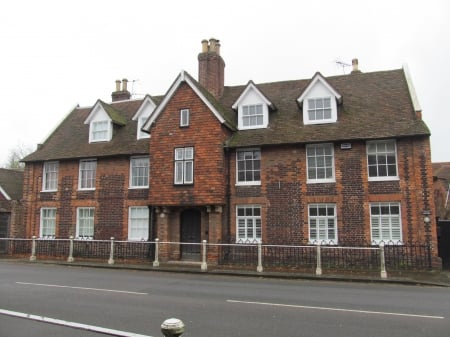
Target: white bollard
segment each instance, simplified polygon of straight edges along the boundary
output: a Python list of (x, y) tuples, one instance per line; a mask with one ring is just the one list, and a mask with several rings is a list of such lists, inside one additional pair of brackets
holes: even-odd
[(164, 336), (167, 337), (176, 337), (181, 336), (184, 332), (185, 325), (184, 324), (180, 319), (174, 318), (169, 318), (163, 322), (161, 326), (161, 330)]

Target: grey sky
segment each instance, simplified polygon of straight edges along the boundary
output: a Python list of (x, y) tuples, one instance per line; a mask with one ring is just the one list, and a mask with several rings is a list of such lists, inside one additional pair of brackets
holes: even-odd
[(311, 78), (317, 70), (326, 76), (348, 73), (351, 69), (337, 66), (336, 59), (350, 64), (352, 58), (359, 58), (360, 69), (364, 72), (402, 68), (404, 63), (408, 65), (423, 113), (423, 118), (431, 130), (432, 161), (450, 161), (450, 110), (446, 105), (450, 74), (450, 2), (446, 0), (375, 1), (331, 0), (302, 1), (282, 0), (235, 1), (219, 2), (199, 0), (187, 1), (90, 0), (86, 1), (15, 0), (6, 2), (0, 12), (0, 92), (2, 99), (2, 122), (0, 126), (0, 163), (5, 162), (9, 150), (20, 144), (33, 146), (43, 141), (75, 105), (91, 106), (99, 99), (110, 102), (116, 79), (128, 78), (130, 88), (138, 99), (143, 94), (157, 95), (164, 94), (179, 72), (184, 69), (197, 79), (197, 56), (201, 49), (201, 40), (215, 37), (221, 41), (221, 53), (225, 61), (225, 85), (246, 84), (250, 79), (257, 83), (294, 79)]

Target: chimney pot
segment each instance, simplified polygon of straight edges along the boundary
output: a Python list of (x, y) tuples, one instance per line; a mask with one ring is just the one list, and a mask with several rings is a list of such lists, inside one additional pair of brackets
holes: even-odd
[(216, 52), (216, 43), (219, 41), (214, 38), (212, 38), (209, 40), (210, 44), (209, 51), (212, 52)]
[(116, 85), (116, 91), (120, 91), (120, 87), (121, 81), (119, 80), (117, 80), (115, 81)]
[(205, 39), (201, 41), (202, 45), (202, 53), (207, 53), (208, 51), (208, 40)]
[(358, 60), (359, 59), (356, 58), (352, 59), (352, 72), (359, 72)]
[(127, 91), (127, 84), (128, 80), (127, 79), (123, 79), (122, 82), (122, 91)]

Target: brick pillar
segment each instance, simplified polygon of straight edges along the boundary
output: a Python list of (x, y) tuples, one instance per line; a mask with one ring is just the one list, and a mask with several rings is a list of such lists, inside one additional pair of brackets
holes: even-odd
[[(220, 243), (222, 242), (221, 238), (222, 234), (222, 206), (207, 206), (209, 232), (208, 243), (214, 244), (215, 243)], [(217, 264), (219, 256), (219, 246), (208, 246), (208, 250), (207, 259), (208, 263)]]
[(156, 207), (155, 210), (157, 217), (156, 219), (157, 237), (160, 243), (159, 248), (159, 259), (162, 261), (169, 261), (169, 245), (163, 242), (169, 242), (169, 225), (168, 216), (169, 210), (165, 207)]

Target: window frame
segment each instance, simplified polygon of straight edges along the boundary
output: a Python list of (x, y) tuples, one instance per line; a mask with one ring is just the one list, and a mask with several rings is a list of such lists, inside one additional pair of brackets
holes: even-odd
[[(81, 239), (86, 239), (90, 240), (94, 239), (95, 221), (95, 207), (77, 207), (76, 220), (76, 238)], [(87, 226), (83, 224), (83, 230), (81, 231), (81, 224), (81, 220), (87, 221), (88, 220), (92, 222), (93, 223), (87, 225), (93, 228), (87, 228), (90, 230), (87, 232), (92, 232), (91, 236), (84, 233), (86, 230), (84, 227), (88, 227)], [(92, 215), (91, 217), (88, 213), (88, 216), (81, 216), (80, 213), (86, 211), (91, 212), (92, 210)], [(82, 232), (83, 235), (79, 235), (82, 234), (79, 232)]]
[[(304, 117), (305, 124), (320, 124), (335, 123), (337, 120), (337, 109), (335, 100), (333, 96), (329, 96), (325, 95), (326, 96), (321, 96), (309, 97), (305, 98), (306, 106), (304, 110)], [(319, 110), (322, 110), (323, 115), (325, 116), (325, 110), (330, 110), (330, 117), (328, 118), (317, 119), (317, 114)], [(322, 108), (317, 108), (317, 102), (320, 100), (322, 103)], [(316, 118), (312, 119), (310, 117), (310, 112), (314, 112)], [(329, 100), (329, 107), (325, 108), (325, 100)], [(314, 108), (311, 107), (311, 102), (314, 101)]]
[(190, 124), (190, 109), (186, 108), (182, 109), (180, 109), (180, 127), (188, 127)]
[[(150, 212), (149, 207), (145, 206), (130, 206), (128, 213), (128, 241), (147, 241), (149, 238), (149, 224)], [(146, 210), (146, 218), (135, 216), (132, 214), (134, 210)], [(145, 224), (146, 228), (140, 223), (135, 223), (140, 221), (144, 221), (146, 220)], [(135, 232), (141, 233), (145, 231), (145, 236), (140, 235), (136, 235)]]
[[(338, 235), (337, 212), (336, 203), (312, 203), (308, 205), (308, 239), (310, 244), (316, 244), (338, 245)], [(316, 238), (312, 238), (312, 220), (317, 220), (315, 231), (316, 231)], [(331, 218), (333, 221), (333, 226), (332, 231), (334, 231), (334, 238), (330, 239), (330, 234), (329, 221)], [(325, 231), (327, 237), (322, 239), (320, 237), (321, 231)], [(311, 215), (311, 211), (313, 208), (317, 208), (317, 215)], [(319, 208), (325, 208), (325, 215), (320, 215)], [(333, 215), (328, 215), (328, 211), (329, 207), (333, 209)], [(326, 222), (321, 224), (318, 220), (325, 220)]]
[[(56, 224), (57, 208), (55, 207), (42, 207), (40, 210), (40, 223), (39, 236), (40, 238), (49, 239), (54, 239), (56, 236)], [(53, 224), (49, 224), (53, 227), (53, 233), (51, 234), (43, 234), (45, 233), (43, 232), (47, 232), (49, 227), (48, 224), (49, 220), (53, 222)], [(52, 218), (47, 213), (44, 217), (44, 213), (50, 212), (51, 211), (54, 213)], [(48, 228), (44, 231), (44, 227)]]
[[(58, 190), (58, 180), (59, 162), (57, 161), (46, 161), (43, 165), (42, 187), (42, 191), (45, 192), (54, 192)], [(52, 166), (50, 165), (54, 165), (54, 170), (50, 171), (49, 170), (49, 166)]]
[[(399, 180), (398, 160), (397, 151), (397, 144), (396, 140), (389, 139), (391, 140), (385, 140), (367, 141), (366, 144), (367, 175), (369, 181), (380, 181)], [(385, 175), (381, 176), (379, 175), (380, 167), (385, 167), (387, 174), (389, 173), (389, 167), (394, 165), (388, 163), (388, 156), (394, 154), (395, 164), (395, 175)], [(383, 143), (385, 148), (390, 144), (394, 144), (394, 150), (389, 152), (388, 150), (384, 151), (378, 151), (378, 146)], [(371, 176), (371, 167), (376, 167), (377, 171), (377, 176)], [(376, 164), (370, 164), (371, 160), (368, 156), (372, 156), (375, 155), (376, 159), (375, 158)], [(376, 145), (376, 151), (373, 153), (368, 151), (372, 145)], [(385, 163), (378, 163), (380, 157), (385, 156)]]
[[(97, 164), (97, 160), (95, 159), (81, 159), (79, 163), (78, 189), (81, 190), (89, 191), (91, 190), (95, 190), (96, 186), (96, 178)], [(87, 163), (95, 163), (95, 165), (93, 169), (89, 169), (83, 168), (83, 165)], [(94, 172), (93, 177), (89, 178), (90, 177), (85, 177), (85, 173), (90, 172), (88, 171), (92, 171)], [(93, 185), (93, 187), (82, 187), (84, 186), (83, 182), (84, 180), (86, 184), (86, 186), (88, 181), (92, 181), (89, 185)]]
[[(236, 185), (246, 186), (253, 185), (261, 185), (261, 160), (262, 156), (261, 153), (261, 149), (257, 148), (250, 148), (246, 149), (240, 149), (236, 151)], [(247, 159), (240, 160), (238, 155), (243, 154), (252, 152), (252, 158), (250, 159), (252, 167), (251, 169), (247, 169)], [(247, 173), (251, 173), (252, 177), (252, 180), (247, 180)], [(259, 169), (255, 169), (255, 161), (259, 161)], [(239, 166), (240, 162), (244, 162), (244, 168), (240, 170)], [(259, 171), (259, 179), (255, 179), (255, 173)], [(243, 173), (245, 180), (240, 180), (240, 173)], [(259, 153), (259, 159), (255, 159), (255, 153)]]
[(150, 138), (150, 134), (146, 132), (142, 131), (142, 127), (143, 127), (146, 121), (149, 117), (150, 116), (142, 116), (138, 118), (137, 125), (137, 138), (138, 140), (142, 139), (146, 139)]
[[(149, 182), (150, 178), (149, 173), (149, 169), (150, 165), (148, 156), (137, 156), (135, 157), (131, 157), (130, 159), (130, 163), (129, 184), (129, 188), (132, 189), (144, 189), (149, 187)], [(142, 175), (140, 176), (134, 176), (134, 169), (138, 168), (138, 170), (142, 169), (146, 170), (146, 176)], [(143, 166), (135, 167), (133, 166), (133, 162), (143, 160), (145, 160), (146, 158), (146, 162), (147, 166)], [(144, 179), (146, 177), (146, 184), (141, 185), (137, 184), (134, 184), (134, 178), (140, 179)]]
[[(262, 209), (261, 205), (254, 204), (246, 205), (240, 204), (242, 205), (236, 205), (236, 243), (262, 243)], [(243, 228), (244, 235), (242, 237), (240, 234), (240, 220), (244, 221)], [(247, 210), (251, 210), (252, 215), (247, 215)], [(244, 215), (239, 215), (241, 209), (244, 211)], [(248, 235), (250, 229), (252, 233), (251, 239)], [(255, 215), (255, 210), (258, 210), (259, 215)], [(249, 226), (249, 219), (252, 222)], [(259, 237), (257, 236), (259, 231)]]
[[(335, 166), (334, 143), (321, 143), (319, 144), (308, 144), (305, 150), (306, 154), (307, 178), (307, 183), (335, 183)], [(326, 174), (327, 169), (331, 169), (331, 177), (317, 178), (319, 168), (320, 169), (324, 169)], [(331, 150), (331, 155), (324, 154), (322, 155), (317, 155), (317, 149), (320, 147), (324, 148), (328, 146)], [(315, 158), (316, 165), (311, 169), (314, 169), (315, 171), (316, 178), (311, 178), (310, 175), (310, 158)], [(317, 166), (318, 158), (323, 157), (323, 166)], [(326, 165), (326, 157), (331, 157), (331, 166)], [(308, 151), (314, 147), (314, 156), (310, 156)]]
[[(372, 202), (369, 204), (370, 220), (370, 226), (371, 242), (374, 244), (378, 244), (382, 243), (387, 244), (403, 244), (403, 230), (402, 221), (401, 202), (391, 201), (389, 202)], [(383, 235), (383, 225), (387, 225), (382, 223), (383, 218), (388, 220), (389, 224), (389, 228), (387, 229), (389, 232), (389, 238), (385, 238)], [(389, 214), (382, 214), (382, 208), (389, 207)], [(377, 214), (372, 213), (374, 207), (379, 208), (379, 213)], [(398, 214), (392, 214), (392, 208), (398, 208)], [(398, 238), (394, 238), (393, 234), (394, 230), (398, 232)], [(375, 238), (374, 232), (376, 229), (379, 233), (377, 238)], [(378, 224), (374, 225), (374, 218), (377, 218), (379, 222)], [(399, 223), (393, 224), (392, 222), (395, 219)], [(393, 225), (397, 226), (399, 228), (393, 228)], [(376, 225), (379, 228), (375, 228)]]
[[(101, 142), (110, 141), (112, 136), (112, 121), (107, 119), (103, 120), (95, 120), (90, 122), (89, 142), (92, 143), (97, 142)], [(95, 135), (100, 133), (105, 133), (105, 136), (101, 138), (96, 138)], [(102, 129), (96, 130), (97, 126), (102, 125), (104, 124), (106, 126)]]
[[(194, 185), (194, 146), (189, 146), (187, 147), (178, 147), (174, 149), (174, 185)], [(187, 157), (186, 153), (190, 150), (191, 151), (191, 155)], [(189, 178), (188, 171), (190, 174), (190, 180)], [(183, 154), (179, 157), (178, 154)]]

